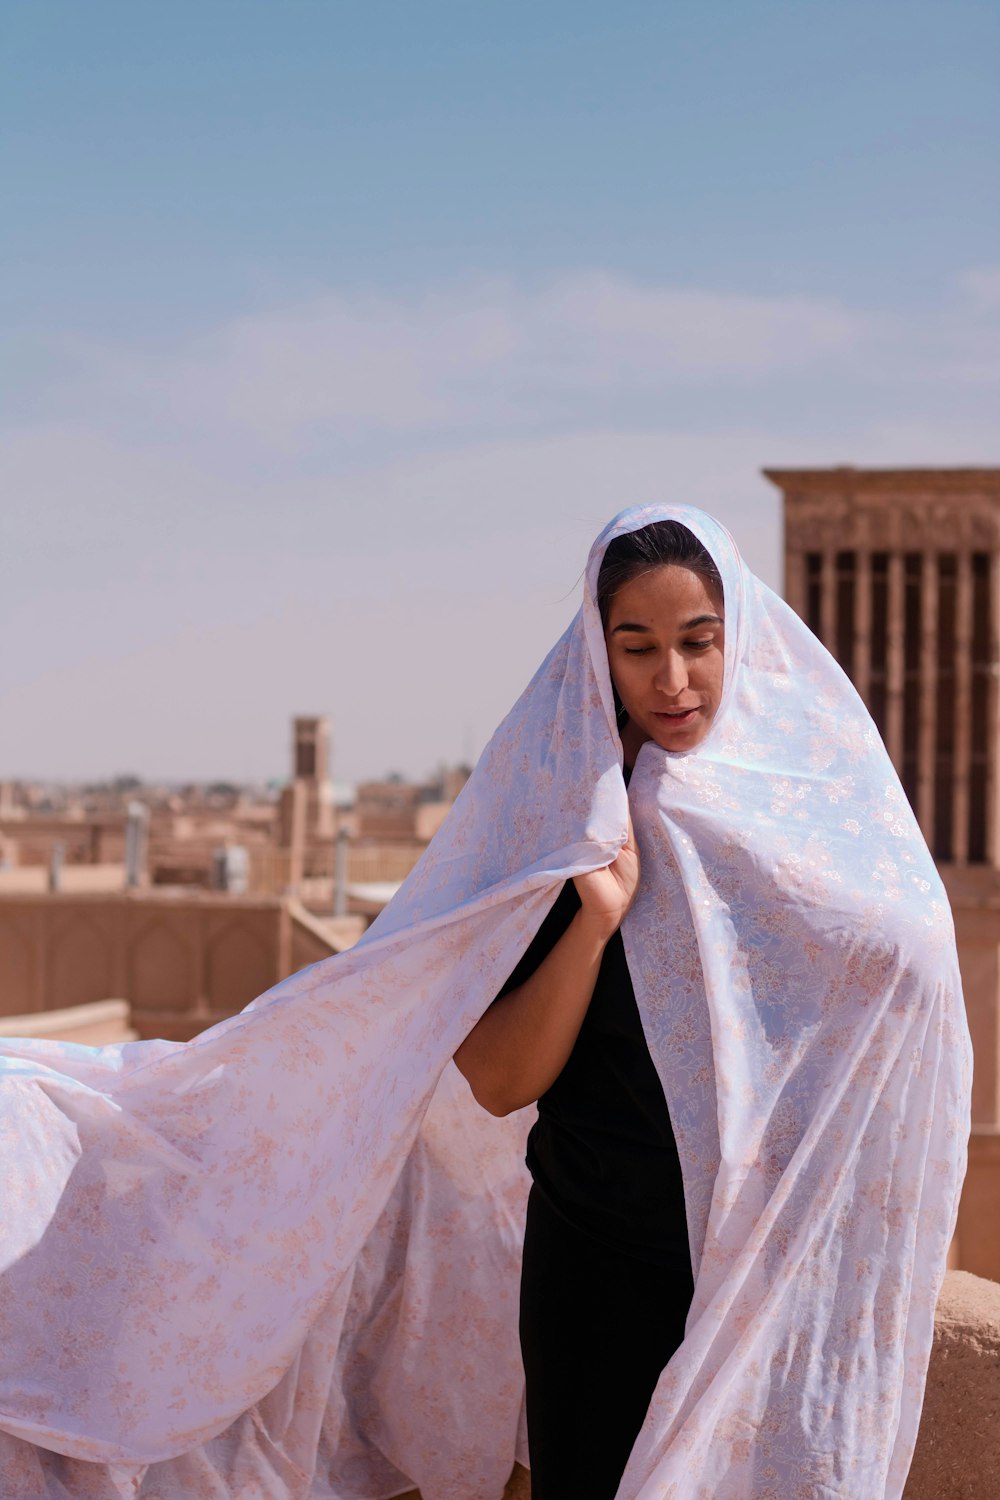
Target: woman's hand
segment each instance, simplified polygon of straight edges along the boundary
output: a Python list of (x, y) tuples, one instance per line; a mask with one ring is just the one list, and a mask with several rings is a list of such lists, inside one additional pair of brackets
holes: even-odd
[(581, 900), (582, 914), (585, 919), (609, 935), (618, 929), (632, 901), (639, 882), (639, 857), (631, 817), (629, 817), (627, 841), (615, 859), (609, 866), (574, 877), (574, 883)]
[(574, 878), (582, 906), (541, 964), (521, 985), (493, 1002), (453, 1055), (456, 1064), (469, 1083), (479, 1104), (498, 1117), (536, 1101), (557, 1079), (570, 1054), (591, 999), (606, 944), (620, 924), (631, 903), (640, 877), (638, 851), (630, 818), (627, 841), (609, 866)]

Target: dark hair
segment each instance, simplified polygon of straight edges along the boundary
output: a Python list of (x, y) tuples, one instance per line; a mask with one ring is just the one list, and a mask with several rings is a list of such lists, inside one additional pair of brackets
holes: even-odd
[(693, 533), (680, 522), (667, 520), (652, 523), (635, 531), (620, 535), (610, 542), (603, 556), (597, 584), (597, 601), (603, 625), (606, 629), (612, 601), (619, 588), (638, 575), (664, 565), (684, 566), (701, 576), (707, 585), (722, 596), (723, 587), (718, 568), (708, 551)]

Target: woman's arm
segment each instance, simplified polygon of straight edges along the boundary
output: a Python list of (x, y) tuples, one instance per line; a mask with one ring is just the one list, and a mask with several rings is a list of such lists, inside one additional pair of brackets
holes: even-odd
[(502, 1116), (536, 1101), (557, 1078), (569, 1057), (590, 1002), (605, 946), (625, 915), (638, 883), (638, 855), (630, 823), (628, 840), (611, 866), (574, 878), (582, 903), (568, 927), (533, 974), (519, 986), (494, 1002), (455, 1053), (455, 1061), (479, 1103), (493, 1115)]

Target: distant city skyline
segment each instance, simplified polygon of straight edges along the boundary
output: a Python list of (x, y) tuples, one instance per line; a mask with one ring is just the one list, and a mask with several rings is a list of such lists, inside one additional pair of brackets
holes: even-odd
[(1000, 463), (995, 414), (1000, 404), (1000, 10), (977, 0), (807, 7), (771, 0), (729, 6), (569, 3), (472, 8), (436, 0), (419, 7), (178, 1), (166, 9), (13, 0), (0, 68), (8, 217), (0, 259), (8, 375), (2, 422), (0, 588), (0, 778), (264, 781), (287, 773), (291, 716), (327, 713), (333, 726), (333, 778), (345, 782), (473, 759), (572, 616), (591, 538), (625, 504), (685, 500), (720, 515), (764, 581), (781, 588), (779, 497), (758, 472), (764, 466)]

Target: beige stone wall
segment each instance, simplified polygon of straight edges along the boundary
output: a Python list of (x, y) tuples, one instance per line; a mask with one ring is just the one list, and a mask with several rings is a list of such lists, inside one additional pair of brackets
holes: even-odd
[(125, 838), (125, 817), (120, 814), (103, 814), (89, 818), (68, 818), (47, 815), (11, 816), (0, 819), (0, 833), (10, 841), (16, 851), (17, 863), (22, 866), (49, 865), (55, 843), (62, 844), (66, 863), (83, 863), (122, 862), (124, 858)]
[(349, 934), (303, 921), (308, 915), (296, 916), (286, 901), (201, 893), (183, 898), (151, 891), (110, 896), (0, 896), (0, 1015), (33, 1014), (94, 1003), (115, 995), (127, 998), (132, 1008), (132, 1023), (140, 1036), (185, 1040), (219, 1020), (234, 1013), (297, 968), (349, 945)]
[[(60, 872), (59, 883), (60, 890), (72, 894), (97, 892), (117, 894), (125, 888), (125, 865), (118, 863), (64, 864)], [(0, 894), (11, 893), (43, 895), (48, 893), (50, 873), (47, 865), (16, 865), (10, 868), (0, 868)]]
[(955, 1259), (958, 1266), (979, 1276), (1000, 1280), (1000, 1131), (996, 1127), (974, 1126), (969, 1144), (969, 1165), (959, 1210)]
[(130, 1008), (127, 1002), (119, 999), (110, 999), (67, 1009), (19, 1016), (0, 1016), (0, 1035), (11, 1038), (35, 1038), (60, 1041), (70, 1041), (89, 1046), (97, 1046), (134, 1040), (137, 1035), (131, 1025)]
[(903, 1500), (995, 1500), (1000, 1494), (1000, 1285), (964, 1272), (948, 1273), (936, 1311), (934, 1342), (917, 1445)]
[(289, 899), (287, 905), (291, 921), (291, 972), (296, 972), (350, 946), (359, 939), (368, 924), (363, 918), (355, 916), (333, 917), (317, 917), (294, 899)]
[[(347, 850), (347, 879), (349, 884), (389, 881), (399, 883), (410, 873), (424, 852), (426, 843), (411, 841), (399, 843), (374, 841), (367, 843), (350, 843)], [(293, 888), (293, 863), (288, 849), (251, 849), (249, 863), (249, 893), (256, 895), (280, 895)], [(297, 882), (298, 896), (314, 910), (332, 910), (334, 898), (334, 851), (332, 846), (306, 850), (304, 863), (306, 872)]]
[(1000, 1281), (1000, 873), (991, 868), (942, 869), (954, 916), (960, 965), (974, 1055), (972, 1133), (969, 1144), (969, 1164), (960, 1207), (955, 1249), (956, 1264), (965, 1270)]

